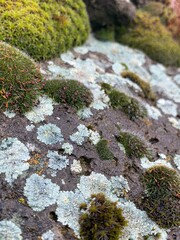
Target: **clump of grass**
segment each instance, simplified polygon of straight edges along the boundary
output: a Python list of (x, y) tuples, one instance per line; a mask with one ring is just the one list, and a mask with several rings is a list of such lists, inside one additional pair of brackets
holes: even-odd
[(180, 66), (180, 47), (178, 43), (174, 40), (171, 33), (167, 29), (161, 22), (159, 18), (151, 15), (150, 14), (140, 10), (138, 10), (135, 19), (128, 30), (120, 27), (116, 34), (116, 40), (122, 43), (130, 46), (134, 48), (137, 48), (145, 52), (150, 57), (154, 60), (168, 66)]
[(116, 202), (111, 202), (110, 200), (106, 199), (105, 195), (101, 193), (94, 195), (91, 196), (91, 201), (90, 206), (85, 206), (86, 212), (81, 215), (79, 220), (80, 228), (80, 235), (81, 239), (88, 240), (96, 240), (105, 239), (114, 240), (118, 240), (122, 233), (123, 228), (127, 225), (127, 221), (125, 219), (122, 214), (122, 209), (118, 208)]
[(154, 101), (156, 98), (155, 94), (152, 91), (150, 84), (142, 79), (137, 75), (134, 73), (130, 71), (123, 71), (121, 74), (121, 76), (125, 78), (129, 78), (132, 82), (136, 83), (142, 90), (144, 94), (144, 97), (150, 100)]
[(92, 92), (81, 83), (75, 80), (49, 80), (51, 81), (47, 81), (44, 87), (44, 91), (49, 97), (53, 98), (56, 102), (69, 105), (70, 106), (78, 110), (83, 108), (84, 107), (88, 107), (91, 103), (93, 99)]
[(149, 169), (144, 173), (143, 180), (144, 185), (145, 189), (145, 197), (142, 201), (142, 205), (144, 209), (151, 218), (161, 227), (165, 228), (169, 228), (180, 225), (180, 204), (179, 206), (180, 198), (180, 177), (178, 173), (174, 170), (162, 165), (158, 165), (160, 166), (155, 166)]
[(36, 103), (37, 97), (40, 93), (43, 86), (43, 82), (42, 77), (39, 70), (33, 60), (28, 57), (27, 55), (15, 48), (3, 42), (0, 42), (0, 109), (3, 111), (7, 110), (12, 111), (23, 113), (28, 111), (32, 109), (32, 108)]
[(108, 84), (106, 83), (102, 83), (101, 86), (109, 97), (111, 106), (115, 109), (118, 109), (122, 111), (132, 120), (134, 120), (138, 118), (142, 118), (146, 116), (147, 114), (146, 109), (135, 99), (131, 97), (120, 91), (115, 89)]
[(117, 141), (121, 143), (124, 147), (127, 155), (131, 158), (139, 158), (146, 157), (150, 159), (151, 161), (152, 157), (152, 153), (148, 146), (148, 144), (138, 136), (133, 134), (129, 132), (122, 132), (122, 130), (118, 136), (116, 136)]
[(110, 150), (108, 146), (108, 141), (106, 139), (102, 139), (97, 143), (96, 148), (96, 149), (101, 160), (112, 160), (114, 159), (114, 155)]

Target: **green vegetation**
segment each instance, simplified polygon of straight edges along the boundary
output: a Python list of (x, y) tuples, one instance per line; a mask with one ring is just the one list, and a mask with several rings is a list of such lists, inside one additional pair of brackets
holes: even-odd
[(36, 102), (37, 97), (40, 93), (41, 88), (42, 90), (43, 84), (42, 77), (34, 62), (26, 55), (22, 52), (15, 48), (7, 44), (0, 42), (0, 109), (3, 111), (8, 110), (23, 113), (27, 111), (32, 109)]
[(39, 0), (41, 1), (33, 0), (0, 0), (0, 40), (15, 46), (32, 56), (35, 60), (48, 59), (54, 57), (74, 46), (82, 44), (86, 39), (90, 30), (88, 17), (86, 11), (83, 1), (79, 0), (74, 1), (72, 0), (61, 1), (53, 0)]
[(160, 166), (155, 166), (151, 168), (146, 171), (143, 177), (143, 181), (145, 188), (145, 197), (142, 201), (142, 205), (144, 209), (151, 218), (161, 227), (166, 228), (170, 228), (174, 226), (178, 226), (180, 223), (180, 208), (179, 204), (180, 194), (180, 177), (178, 173), (174, 170), (162, 165), (158, 165)]
[(69, 106), (73, 107), (78, 110), (84, 107), (88, 107), (91, 103), (93, 99), (92, 92), (81, 83), (75, 80), (50, 80), (48, 81), (47, 81), (44, 87), (44, 91), (49, 97), (53, 98), (56, 102), (69, 105)]
[(111, 27), (102, 28), (99, 30), (95, 32), (95, 37), (100, 40), (103, 41), (115, 41), (115, 31), (114, 27), (111, 26)]
[(146, 116), (147, 114), (146, 109), (142, 106), (140, 104), (137, 100), (133, 98), (126, 95), (126, 94), (115, 89), (108, 84), (106, 83), (102, 83), (101, 86), (109, 97), (110, 99), (110, 103), (113, 108), (118, 109), (124, 112), (131, 120), (135, 120), (137, 118), (142, 118)]
[(110, 150), (108, 146), (108, 141), (104, 139), (102, 139), (97, 143), (96, 148), (96, 149), (101, 160), (112, 160), (114, 159), (114, 155), (113, 154)]
[(120, 134), (116, 137), (117, 141), (121, 143), (124, 147), (127, 155), (131, 158), (135, 157), (138, 158), (146, 157), (150, 159), (151, 161), (152, 157), (152, 153), (149, 148), (147, 143), (143, 140), (137, 136), (131, 133), (127, 132), (120, 132)]
[(87, 206), (83, 209), (86, 209), (85, 213), (83, 213), (80, 217), (79, 221), (80, 225), (80, 235), (82, 239), (87, 240), (98, 240), (103, 239), (114, 240), (118, 240), (122, 233), (123, 228), (127, 225), (127, 221), (125, 219), (122, 214), (122, 210), (121, 209), (117, 207), (117, 203), (116, 202), (112, 202), (109, 200), (105, 198), (104, 194), (100, 193), (99, 194), (93, 195), (91, 197), (91, 201), (90, 206), (85, 205)]
[(151, 16), (149, 13), (138, 10), (134, 21), (131, 25), (129, 29), (121, 28), (117, 29), (116, 36), (116, 40), (122, 43), (134, 48), (138, 48), (143, 51), (152, 58), (152, 59), (165, 65), (180, 66), (180, 47), (178, 43), (173, 39), (172, 35), (162, 23), (158, 17)]
[(128, 71), (124, 71), (121, 73), (122, 77), (127, 78), (128, 78), (133, 82), (137, 84), (142, 90), (144, 94), (144, 97), (150, 100), (154, 101), (156, 98), (155, 94), (152, 91), (150, 84), (139, 77), (139, 76), (132, 72)]

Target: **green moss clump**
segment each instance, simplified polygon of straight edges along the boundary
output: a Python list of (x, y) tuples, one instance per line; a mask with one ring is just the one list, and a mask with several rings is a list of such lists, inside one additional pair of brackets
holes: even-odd
[(129, 78), (132, 81), (138, 85), (139, 85), (142, 90), (144, 94), (144, 97), (150, 100), (154, 101), (156, 98), (155, 94), (152, 91), (150, 84), (139, 77), (139, 76), (132, 72), (128, 71), (123, 71), (121, 74), (121, 76), (125, 78)]
[(130, 46), (134, 48), (137, 48), (143, 51), (152, 58), (152, 59), (165, 65), (180, 66), (180, 47), (178, 43), (173, 39), (172, 35), (160, 21), (159, 17), (154, 17), (147, 13), (139, 10), (136, 15), (136, 17), (130, 28), (125, 31), (120, 28), (117, 31), (116, 40), (122, 43)]
[(124, 147), (127, 155), (131, 158), (135, 157), (138, 158), (146, 157), (150, 159), (151, 161), (152, 157), (152, 153), (149, 148), (147, 143), (143, 140), (141, 139), (137, 136), (131, 133), (127, 132), (120, 132), (120, 134), (116, 137), (117, 141), (121, 143)]
[(102, 139), (97, 143), (96, 148), (96, 149), (101, 160), (112, 160), (114, 159), (114, 155), (113, 154), (110, 150), (108, 146), (108, 141), (104, 139)]
[(132, 120), (134, 120), (138, 118), (142, 118), (146, 116), (147, 114), (146, 109), (135, 99), (126, 95), (126, 94), (115, 89), (108, 84), (106, 83), (101, 83), (101, 86), (102, 88), (109, 97), (110, 99), (110, 103), (113, 108), (118, 109), (122, 111)]
[(102, 28), (99, 30), (95, 32), (95, 37), (100, 40), (103, 41), (115, 41), (115, 30), (113, 26), (109, 27), (111, 26), (104, 28)]
[(32, 109), (36, 102), (38, 96), (40, 92), (43, 87), (43, 81), (40, 72), (35, 64), (33, 60), (30, 59), (27, 55), (15, 48), (5, 43), (0, 42), (0, 109), (3, 111), (7, 110), (12, 111), (23, 113)]
[(44, 87), (44, 91), (49, 97), (53, 98), (56, 102), (64, 104), (66, 104), (73, 107), (78, 110), (83, 108), (84, 107), (88, 107), (91, 103), (93, 99), (92, 92), (81, 83), (75, 80), (49, 80), (51, 81), (47, 81)]
[(122, 214), (122, 210), (121, 209), (117, 207), (117, 203), (116, 202), (112, 202), (109, 200), (105, 198), (104, 194), (100, 193), (99, 194), (93, 195), (91, 197), (91, 202), (86, 212), (81, 215), (79, 220), (80, 228), (80, 235), (81, 239), (88, 240), (98, 240), (103, 239), (114, 240), (118, 240), (122, 233), (123, 228), (127, 225), (127, 221), (125, 219)]
[(143, 177), (143, 181), (145, 188), (145, 197), (142, 202), (142, 206), (149, 216), (161, 227), (165, 228), (169, 228), (180, 225), (180, 177), (178, 173), (174, 170), (162, 165), (158, 165), (160, 166), (155, 166), (151, 168), (146, 171)]
[(34, 0), (0, 0), (0, 40), (11, 44), (31, 55), (35, 60), (48, 59), (56, 56), (74, 46), (82, 44), (86, 39), (90, 30), (88, 17), (86, 11), (85, 6), (82, 0), (73, 1), (73, 0), (60, 1), (54, 0), (44, 0), (40, 1)]

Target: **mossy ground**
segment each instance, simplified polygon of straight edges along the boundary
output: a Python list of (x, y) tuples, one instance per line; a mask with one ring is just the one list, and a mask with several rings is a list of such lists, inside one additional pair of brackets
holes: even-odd
[(37, 97), (40, 93), (43, 86), (43, 82), (42, 77), (38, 69), (33, 61), (26, 55), (22, 52), (15, 48), (7, 44), (0, 42), (0, 109), (3, 111), (7, 110), (12, 111), (23, 113), (27, 111), (32, 109), (36, 102)]
[(145, 193), (146, 191), (145, 197), (142, 201), (142, 206), (149, 216), (151, 218), (160, 226), (164, 228), (168, 228), (180, 225), (180, 204), (179, 206), (180, 200), (180, 177), (178, 173), (174, 170), (162, 165), (158, 165), (160, 166), (155, 166), (151, 168), (146, 171), (143, 177), (143, 181), (145, 188)]
[(89, 33), (90, 27), (88, 18), (84, 4), (81, 0), (74, 1), (70, 0), (62, 1), (51, 0), (46, 1), (26, 0), (19, 0), (15, 1), (11, 0), (0, 0), (0, 40), (11, 44), (26, 52), (27, 53), (37, 60), (45, 59), (49, 59), (56, 56), (74, 46), (82, 44), (86, 39)]
[(92, 92), (81, 83), (75, 80), (49, 80), (51, 81), (47, 81), (44, 87), (44, 91), (49, 97), (53, 98), (56, 102), (69, 105), (70, 106), (78, 110), (83, 108), (84, 107), (88, 107), (91, 103), (93, 99)]
[(120, 134), (116, 137), (117, 141), (121, 143), (124, 147), (127, 155), (131, 158), (139, 158), (146, 157), (150, 159), (151, 161), (152, 157), (152, 153), (149, 148), (147, 143), (139, 137), (129, 132), (120, 132)]
[(96, 148), (96, 149), (101, 160), (112, 160), (114, 159), (114, 155), (113, 154), (110, 150), (108, 146), (108, 141), (106, 139), (102, 139), (97, 143)]
[(151, 88), (150, 84), (139, 77), (139, 76), (132, 72), (128, 71), (123, 71), (121, 74), (121, 76), (125, 78), (129, 78), (132, 82), (136, 83), (142, 90), (144, 94), (144, 97), (147, 99), (154, 101), (156, 98), (156, 97)]
[(98, 240), (103, 239), (114, 240), (118, 240), (122, 232), (123, 228), (127, 225), (127, 221), (125, 219), (122, 214), (122, 210), (116, 206), (116, 202), (111, 202), (110, 200), (106, 199), (104, 194), (98, 193), (100, 194), (92, 195), (91, 197), (91, 201), (90, 205), (86, 211), (86, 212), (81, 215), (79, 220), (80, 226), (80, 233), (81, 239), (88, 240)]
[(117, 90), (113, 88), (108, 84), (106, 83), (102, 83), (101, 86), (109, 97), (111, 106), (115, 109), (118, 109), (124, 112), (130, 118), (128, 119), (134, 120), (138, 118), (142, 118), (146, 116), (147, 114), (146, 109), (135, 99), (129, 96), (124, 93)]

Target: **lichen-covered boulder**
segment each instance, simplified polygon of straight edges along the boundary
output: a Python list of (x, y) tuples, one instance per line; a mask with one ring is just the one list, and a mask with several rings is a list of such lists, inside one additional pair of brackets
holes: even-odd
[(90, 0), (84, 0), (85, 3), (87, 7), (87, 11), (88, 11), (93, 29), (98, 29), (98, 28), (107, 26), (112, 25), (125, 24), (127, 23), (134, 18), (135, 14), (135, 7), (130, 1), (116, 0), (105, 0), (107, 1), (101, 0), (96, 0), (98, 1)]
[(7, 42), (23, 50), (37, 60), (50, 58), (56, 56), (60, 53), (65, 51), (74, 46), (82, 44), (86, 39), (90, 30), (88, 18), (84, 4), (81, 0), (77, 0), (75, 3), (71, 0), (67, 1), (45, 0), (47, 1), (28, 0), (24, 1), (20, 0), (15, 1), (11, 0), (6, 1), (2, 0), (0, 2), (0, 40)]

